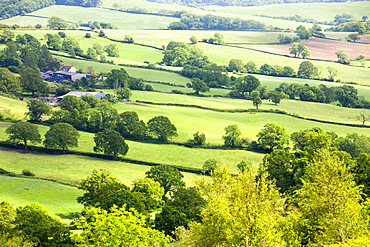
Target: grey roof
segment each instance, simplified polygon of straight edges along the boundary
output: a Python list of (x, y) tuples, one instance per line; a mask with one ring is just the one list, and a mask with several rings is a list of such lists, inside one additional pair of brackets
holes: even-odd
[(80, 98), (81, 97), (86, 95), (90, 95), (100, 99), (106, 95), (100, 92), (88, 92), (74, 91), (70, 91), (70, 92), (64, 95), (57, 97), (60, 99), (61, 99), (66, 96), (70, 95), (75, 96)]

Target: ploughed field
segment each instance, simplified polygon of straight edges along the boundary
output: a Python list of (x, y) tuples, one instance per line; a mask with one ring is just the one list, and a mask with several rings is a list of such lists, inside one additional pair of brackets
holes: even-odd
[[(337, 41), (318, 38), (312, 38), (309, 40), (298, 42), (304, 45), (309, 49), (311, 56), (310, 54), (309, 58), (326, 60), (336, 61), (338, 60), (335, 52), (342, 50), (348, 54), (348, 59), (354, 59), (360, 55), (364, 55), (366, 59), (370, 57), (370, 44), (362, 44), (350, 42)], [(289, 55), (289, 49), (293, 46), (290, 44), (283, 45), (240, 45), (240, 47), (253, 49), (277, 54), (285, 55)], [(360, 41), (370, 40), (370, 36), (367, 36)]]

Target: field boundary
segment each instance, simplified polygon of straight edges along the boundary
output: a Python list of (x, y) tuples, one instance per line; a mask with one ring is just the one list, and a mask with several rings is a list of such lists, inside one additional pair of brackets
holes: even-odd
[[(63, 155), (76, 155), (89, 157), (103, 159), (107, 160), (124, 162), (139, 165), (150, 166), (154, 166), (163, 165), (170, 166), (176, 168), (180, 171), (185, 172), (196, 174), (202, 174), (202, 170), (200, 169), (181, 166), (175, 165), (164, 164), (152, 162), (143, 161), (124, 158), (121, 157), (115, 158), (112, 156), (101, 154), (86, 152), (68, 150), (64, 152), (61, 150), (53, 149), (49, 149), (42, 147), (27, 145), (28, 151), (33, 152), (54, 155), (52, 154)], [(9, 148), (15, 150), (23, 150), (23, 145), (18, 144), (14, 144), (7, 141), (0, 141), (0, 147)], [(52, 181), (57, 181), (55, 180), (49, 180)]]
[(196, 105), (192, 105), (176, 103), (159, 103), (147, 101), (136, 100), (136, 102), (144, 104), (160, 105), (169, 106), (176, 106), (181, 107), (196, 108), (205, 110), (209, 110), (218, 112), (239, 113), (258, 113), (256, 112), (264, 113), (268, 113), (285, 115), (300, 119), (317, 122), (322, 123), (338, 125), (345, 126), (353, 127), (366, 128), (370, 128), (370, 125), (355, 124), (336, 122), (325, 120), (315, 119), (313, 118), (303, 117), (293, 113), (289, 113), (283, 110), (275, 109), (223, 109), (207, 107)]

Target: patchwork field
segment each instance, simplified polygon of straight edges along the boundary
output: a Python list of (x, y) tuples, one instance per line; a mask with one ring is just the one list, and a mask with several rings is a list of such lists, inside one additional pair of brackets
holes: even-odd
[[(298, 42), (304, 45), (309, 49), (311, 56), (310, 54), (309, 58), (326, 60), (337, 61), (337, 57), (334, 53), (341, 50), (348, 54), (348, 59), (354, 59), (360, 55), (362, 55), (369, 59), (370, 55), (370, 45), (366, 44), (358, 44), (349, 42), (345, 42), (323, 39), (316, 38), (312, 38), (306, 41)], [(290, 44), (285, 45), (242, 45), (241, 47), (254, 49), (267, 52), (284, 55), (289, 55), (289, 48), (293, 46)]]
[(361, 19), (363, 15), (368, 15), (370, 6), (370, 3), (367, 1), (361, 1), (357, 2), (329, 3), (299, 3), (281, 4), (258, 6), (239, 7), (211, 6), (204, 7), (204, 9), (212, 11), (221, 12), (231, 13), (235, 14), (254, 15), (282, 16), (291, 16), (298, 15), (302, 17), (308, 18), (312, 18), (318, 21), (325, 21), (329, 22), (334, 20), (335, 15), (344, 13), (352, 15), (359, 20)]
[(140, 15), (132, 14), (99, 8), (86, 8), (73, 6), (53, 5), (54, 6), (47, 7), (23, 16), (14, 17), (6, 20), (1, 20), (1, 23), (11, 25), (15, 23), (21, 26), (35, 25), (39, 23), (46, 27), (48, 17), (59, 16), (70, 22), (77, 22), (81, 20), (86, 23), (89, 21), (95, 21), (111, 23), (123, 29), (165, 29), (170, 23), (179, 20), (176, 18), (159, 16), (149, 15)]
[[(290, 66), (297, 71), (301, 62), (305, 61), (305, 59), (291, 57), (278, 54), (272, 54), (240, 47), (218, 46), (216, 50), (214, 45), (200, 43), (199, 47), (203, 49), (211, 61), (219, 64), (228, 65), (230, 59), (240, 59), (246, 63), (253, 60), (259, 69), (259, 67), (266, 63), (270, 64), (271, 66), (278, 65)], [(370, 85), (370, 83), (368, 79), (370, 75), (370, 71), (368, 68), (358, 67), (354, 67), (340, 64), (336, 62), (316, 61), (311, 61), (315, 65), (319, 65), (324, 68), (330, 66), (338, 70), (338, 75), (336, 78), (341, 80), (343, 82), (354, 82), (366, 85)], [(325, 68), (321, 75), (321, 77), (328, 77)], [(285, 81), (285, 78), (281, 79)]]
[[(76, 185), (82, 178), (84, 178), (90, 174), (94, 168), (99, 169), (103, 168), (108, 170), (128, 186), (132, 186), (132, 181), (136, 179), (145, 177), (145, 172), (149, 170), (149, 166), (138, 165), (116, 161), (111, 161), (76, 155), (56, 155), (33, 153), (24, 153), (20, 150), (16, 151), (8, 149), (0, 148), (0, 152), (2, 159), (1, 168), (19, 174), (25, 169), (31, 171), (38, 177), (52, 179)], [(198, 175), (190, 173), (184, 173), (184, 180), (188, 186), (193, 186), (193, 181)], [(0, 178), (4, 178), (1, 175)]]
[[(135, 42), (149, 45), (157, 47), (162, 49), (162, 45), (167, 45), (171, 41), (181, 41), (186, 43), (190, 43), (190, 37), (194, 36), (200, 41), (204, 38), (208, 39), (213, 36), (216, 32), (220, 33), (224, 37), (224, 41), (229, 44), (240, 43), (278, 43), (278, 36), (283, 32), (279, 32), (239, 31), (231, 31), (209, 30), (105, 30), (106, 35), (111, 38), (115, 39), (119, 39), (123, 40), (124, 35), (129, 35), (135, 39)], [(294, 38), (295, 34), (294, 33), (290, 33), (289, 32), (283, 34)]]

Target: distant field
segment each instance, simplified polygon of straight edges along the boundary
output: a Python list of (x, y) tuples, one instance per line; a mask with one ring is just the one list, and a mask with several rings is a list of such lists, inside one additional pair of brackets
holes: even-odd
[[(338, 60), (335, 52), (341, 50), (348, 54), (348, 59), (354, 59), (360, 55), (364, 55), (366, 58), (370, 58), (370, 45), (366, 44), (361, 44), (349, 42), (343, 42), (324, 39), (314, 38), (310, 38), (312, 39), (300, 42), (308, 48), (310, 52), (309, 58), (337, 61)], [(293, 46), (290, 44), (285, 45), (257, 45), (259, 46), (251, 45), (243, 45), (240, 47), (250, 48), (273, 53), (284, 55), (289, 55), (289, 48)]]
[[(232, 164), (232, 171), (236, 171), (236, 166), (242, 159), (249, 158), (255, 165), (259, 164), (262, 159), (263, 155), (256, 153), (240, 150), (221, 150), (190, 148), (175, 145), (155, 144), (127, 141), (130, 149), (125, 157), (129, 159), (171, 165), (176, 165), (188, 167), (201, 168), (206, 160), (212, 158), (224, 161)], [(79, 147), (71, 149), (74, 150), (88, 152), (93, 152), (93, 147), (95, 144), (93, 140), (94, 134), (84, 132), (80, 132), (81, 136), (79, 139)], [(179, 127), (179, 136), (173, 140), (186, 142), (189, 139), (193, 137), (193, 134), (198, 131), (192, 126), (185, 127), (187, 128)], [(9, 137), (4, 132), (6, 128), (11, 124), (3, 122), (0, 126), (0, 140), (5, 140)], [(207, 141), (213, 144), (222, 144), (223, 128), (227, 126), (223, 126), (221, 130), (221, 134), (214, 139), (209, 137)], [(42, 138), (49, 127), (40, 125), (39, 128)], [(62, 176), (56, 180), (63, 180)], [(63, 161), (68, 156), (64, 156)], [(162, 113), (161, 115), (167, 115)], [(147, 122), (149, 119), (145, 119)], [(89, 158), (90, 161), (93, 160)]]
[(118, 4), (119, 4), (121, 8), (128, 9), (137, 7), (140, 8), (145, 9), (149, 11), (157, 12), (160, 10), (164, 10), (179, 11), (183, 10), (191, 12), (197, 10), (196, 8), (193, 8), (185, 6), (173, 4), (164, 4), (160, 3), (150, 2), (143, 0), (103, 0), (101, 6), (101, 7), (108, 8), (113, 8), (113, 4), (117, 3)]
[[(224, 128), (229, 125), (234, 124), (238, 125), (243, 135), (255, 140), (257, 134), (267, 122), (271, 122), (276, 123), (286, 128), (289, 135), (293, 132), (317, 126), (321, 127), (327, 131), (333, 131), (340, 135), (345, 135), (348, 133), (357, 132), (361, 134), (368, 134), (368, 129), (327, 124), (293, 118), (289, 116), (277, 114), (263, 113), (252, 114), (250, 113), (231, 113), (217, 112), (191, 108), (187, 108), (168, 106), (148, 105), (150, 107), (120, 104), (115, 107), (120, 111), (136, 111), (141, 119), (147, 121), (152, 117), (161, 115), (166, 116), (170, 119), (173, 124), (177, 127), (179, 136), (172, 139), (175, 141), (185, 141), (191, 137), (193, 133), (198, 131), (205, 134), (209, 142), (216, 144), (223, 144), (222, 137), (224, 134)], [(317, 110), (323, 112), (319, 114), (323, 115), (331, 108), (322, 107)], [(340, 109), (334, 113), (339, 115)], [(353, 117), (358, 112), (354, 112)], [(332, 118), (337, 118), (334, 114)]]
[[(309, 102), (305, 102), (297, 100), (283, 100), (278, 106), (273, 103), (266, 100), (264, 100), (262, 105), (258, 108), (263, 109), (277, 109), (287, 111), (285, 112), (296, 114), (304, 117), (336, 122), (341, 122), (355, 124), (360, 124), (356, 117), (361, 111), (370, 112), (370, 110), (347, 108), (326, 104)], [(204, 97), (194, 97), (185, 95), (167, 94), (152, 92), (146, 92), (134, 91), (132, 99), (135, 100), (140, 100), (161, 103), (173, 103), (195, 105), (219, 109), (253, 109), (255, 108), (250, 100), (222, 98)]]
[[(137, 43), (141, 43), (150, 45), (161, 48), (163, 45), (167, 45), (171, 41), (181, 41), (186, 43), (190, 43), (190, 37), (194, 36), (200, 41), (204, 38), (208, 38), (212, 37), (217, 32), (223, 35), (225, 43), (278, 43), (278, 37), (281, 32), (276, 32), (232, 31), (206, 30), (105, 30), (106, 35), (111, 38), (118, 39), (123, 39), (125, 34), (127, 34), (133, 37)], [(284, 33), (284, 35), (293, 37), (297, 34), (291, 33)]]
[(72, 6), (53, 5), (31, 13), (27, 15), (15, 17), (5, 20), (1, 20), (1, 23), (8, 24), (10, 25), (16, 23), (22, 26), (35, 25), (39, 23), (45, 26), (47, 23), (47, 18), (54, 16), (58, 16), (70, 22), (77, 22), (81, 20), (86, 23), (86, 22), (91, 21), (108, 22), (118, 26), (120, 29), (165, 29), (170, 23), (178, 20), (177, 18), (147, 15), (139, 15), (126, 13), (110, 10), (99, 8), (87, 8)]
[[(7, 149), (0, 148), (0, 154), (2, 158), (2, 162), (0, 168), (20, 174), (25, 169), (26, 169), (32, 172), (38, 177), (51, 179), (72, 184), (76, 184), (91, 173), (94, 168), (99, 169), (103, 168), (112, 172), (112, 175), (117, 177), (128, 186), (132, 186), (132, 181), (136, 179), (145, 177), (145, 172), (149, 170), (150, 166), (145, 166), (122, 162), (105, 160), (82, 156), (72, 155), (57, 155), (41, 154), (27, 153), (27, 154)], [(191, 173), (184, 173), (184, 180), (188, 186), (193, 186), (193, 180), (199, 176)], [(1, 175), (0, 182), (2, 177)]]
[(65, 65), (73, 65), (77, 69), (81, 68), (85, 71), (87, 66), (93, 66), (96, 73), (109, 72), (113, 69), (118, 69), (123, 68), (127, 71), (130, 76), (137, 78), (141, 78), (145, 80), (167, 82), (176, 84), (185, 85), (190, 81), (190, 79), (173, 72), (164, 71), (148, 69), (131, 67), (120, 66), (89, 61), (69, 58), (59, 56), (55, 56), (59, 59), (62, 60)]
[[(242, 48), (237, 47), (219, 46), (215, 47), (214, 45), (200, 43), (199, 46), (204, 50), (205, 54), (209, 57), (212, 62), (219, 64), (228, 65), (230, 59), (240, 59), (246, 63), (250, 61), (255, 62), (258, 68), (263, 64), (267, 63), (273, 66), (276, 65), (290, 66), (297, 71), (301, 62), (305, 61), (304, 59), (296, 58), (285, 56), (270, 54), (258, 51)], [(338, 75), (336, 78), (344, 82), (354, 82), (366, 85), (370, 85), (370, 83), (368, 79), (370, 75), (370, 70), (366, 68), (360, 67), (353, 67), (340, 64), (335, 62), (315, 61), (310, 61), (315, 65), (320, 65), (325, 68), (328, 66), (332, 67), (338, 70)], [(325, 69), (320, 77), (328, 77)], [(255, 49), (259, 49), (257, 45)]]
[(28, 111), (26, 106), (26, 102), (21, 100), (13, 99), (6, 97), (0, 96), (0, 113), (5, 115), (6, 117), (10, 117), (16, 119), (24, 119), (25, 117), (24, 113)]
[(334, 21), (335, 15), (344, 13), (352, 15), (359, 20), (361, 20), (362, 16), (369, 14), (370, 2), (366, 1), (359, 2), (331, 3), (303, 3), (281, 4), (259, 6), (237, 7), (233, 7), (211, 6), (203, 7), (207, 10), (212, 10), (218, 12), (223, 12), (237, 14), (254, 15), (258, 14), (260, 15), (262, 14), (272, 16), (291, 16), (298, 15), (307, 18), (312, 18), (318, 21)]
[[(76, 202), (76, 198), (82, 195), (83, 191), (79, 190), (75, 187), (68, 186), (53, 182), (35, 179), (0, 176), (0, 183), (1, 201), (7, 201), (14, 207), (25, 206), (34, 203), (38, 203), (47, 209), (50, 214), (58, 216), (63, 219), (70, 218), (70, 214), (79, 212), (83, 207), (82, 205)], [(5, 156), (13, 152), (6, 152), (0, 151), (1, 154)], [(0, 167), (4, 169), (4, 164)], [(67, 219), (62, 221), (67, 222)]]

